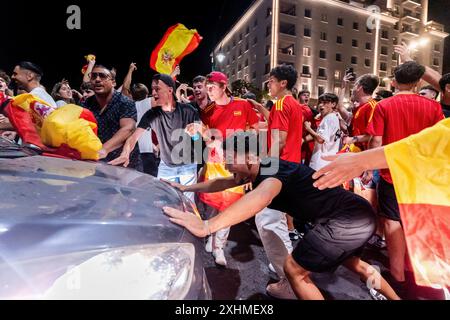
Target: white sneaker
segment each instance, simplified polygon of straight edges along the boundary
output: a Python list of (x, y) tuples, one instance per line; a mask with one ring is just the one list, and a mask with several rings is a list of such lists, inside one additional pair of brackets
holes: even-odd
[(209, 253), (212, 253), (213, 252), (212, 245), (213, 236), (209, 236), (206, 243), (205, 247), (205, 251)]
[(268, 285), (266, 289), (267, 293), (271, 296), (278, 299), (287, 300), (297, 300), (297, 298), (294, 293), (290, 285), (288, 279), (284, 278), (279, 281), (279, 282)]
[(224, 253), (223, 249), (217, 248), (219, 249), (215, 249), (214, 248), (213, 255), (215, 259), (215, 263), (222, 266), (226, 266), (227, 264), (227, 262)]
[(272, 264), (270, 263), (268, 266), (270, 272), (277, 274), (277, 273)]

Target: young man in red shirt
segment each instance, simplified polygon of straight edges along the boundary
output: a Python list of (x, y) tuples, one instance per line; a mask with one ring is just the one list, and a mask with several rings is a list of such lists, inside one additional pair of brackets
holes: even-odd
[[(282, 65), (275, 68), (271, 71), (268, 83), (269, 93), (276, 101), (270, 112), (260, 105), (254, 103), (260, 112), (263, 113), (268, 121), (268, 156), (297, 164), (301, 163), (301, 149), (303, 133), (303, 116), (301, 104), (292, 96), (292, 91), (298, 79), (298, 74), (294, 67), (290, 65)], [(278, 283), (270, 284), (267, 288), (267, 292), (272, 296), (281, 299), (294, 299), (295, 296), (290, 286), (283, 269), (284, 262), (287, 257), (292, 251), (292, 243), (290, 237), (286, 216), (283, 212), (267, 208), (255, 215), (255, 220), (267, 257), (280, 279)]]
[[(413, 61), (409, 61), (395, 68), (395, 79), (392, 84), (399, 90), (394, 97), (380, 101), (375, 109), (373, 120), (369, 126), (368, 133), (373, 136), (369, 148), (375, 148), (387, 145), (417, 133), (424, 129), (432, 126), (444, 118), (440, 104), (412, 92), (425, 72), (425, 68)], [(385, 233), (390, 261), (390, 272), (392, 276), (392, 284), (397, 288), (399, 292), (404, 291), (405, 275), (406, 244), (401, 222), (398, 204), (389, 170), (381, 170), (381, 180), (378, 187), (378, 195), (380, 214), (384, 220)]]
[[(199, 131), (205, 139), (207, 144), (207, 159), (201, 179), (207, 181), (218, 178), (224, 178), (232, 175), (224, 167), (224, 157), (222, 147), (222, 143), (226, 138), (237, 130), (258, 129), (259, 119), (251, 104), (246, 100), (233, 97), (231, 92), (227, 86), (228, 80), (227, 76), (220, 72), (213, 72), (206, 77), (206, 86), (209, 99), (213, 102), (201, 111), (200, 115), (203, 125), (197, 124), (188, 125), (187, 131), (193, 136)], [(241, 197), (244, 193), (244, 189), (239, 187), (212, 194), (200, 193), (198, 197), (206, 215), (213, 216), (220, 211), (224, 210)], [(223, 250), (226, 244), (230, 229), (228, 228), (219, 231), (211, 236), (208, 240), (206, 247), (207, 251), (212, 253), (215, 258), (215, 262), (219, 265), (226, 266), (227, 262)]]

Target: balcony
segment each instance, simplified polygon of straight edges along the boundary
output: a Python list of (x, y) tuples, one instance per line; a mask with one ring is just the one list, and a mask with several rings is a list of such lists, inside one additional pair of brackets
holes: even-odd
[(295, 4), (285, 3), (282, 2), (280, 5), (280, 13), (286, 15), (293, 17), (296, 17), (296, 6)]
[(401, 30), (400, 35), (405, 39), (412, 39), (418, 37), (419, 37), (419, 31), (418, 29), (414, 29), (410, 27), (406, 26)]
[(281, 34), (283, 34), (296, 37), (296, 28), (295, 24), (281, 22), (280, 24), (280, 28), (279, 30)]
[(419, 2), (410, 0), (405, 0), (407, 1), (403, 1), (402, 6), (407, 9), (413, 10), (421, 6), (421, 4)]
[(410, 24), (414, 24), (418, 22), (420, 22), (420, 14), (416, 14), (412, 12), (405, 12), (402, 18), (402, 22), (404, 22)]

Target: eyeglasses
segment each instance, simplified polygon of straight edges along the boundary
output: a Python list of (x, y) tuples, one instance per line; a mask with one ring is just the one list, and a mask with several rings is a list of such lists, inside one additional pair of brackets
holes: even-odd
[(97, 72), (93, 72), (89, 74), (89, 76), (91, 80), (96, 80), (98, 76), (102, 81), (107, 79), (112, 77), (110, 76), (112, 75), (106, 74), (108, 73)]

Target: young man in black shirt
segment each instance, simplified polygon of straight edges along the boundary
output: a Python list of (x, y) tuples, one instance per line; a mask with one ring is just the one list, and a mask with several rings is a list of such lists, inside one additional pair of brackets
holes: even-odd
[[(389, 299), (400, 299), (377, 271), (358, 257), (362, 249), (375, 231), (375, 214), (370, 204), (364, 199), (341, 188), (318, 190), (313, 185), (313, 170), (306, 166), (273, 158), (263, 163), (258, 159), (256, 150), (250, 150), (257, 138), (247, 133), (238, 133), (226, 140), (227, 152), (227, 168), (235, 177), (213, 180), (188, 187), (171, 184), (185, 192), (215, 192), (252, 182), (253, 190), (217, 216), (209, 220), (201, 221), (194, 215), (171, 208), (164, 208), (164, 212), (169, 216), (171, 221), (185, 227), (196, 236), (204, 237), (216, 231), (247, 220), (266, 207), (288, 213), (294, 217), (303, 218), (315, 222), (315, 227), (306, 234), (286, 260), (284, 270), (297, 297), (301, 299), (323, 300), (321, 293), (311, 280), (309, 276), (311, 272), (326, 272), (332, 271), (342, 264), (359, 275), (362, 280), (378, 279), (377, 290)], [(273, 164), (278, 164), (278, 168), (274, 168)]]
[[(168, 75), (162, 74), (158, 74), (153, 77), (152, 84), (152, 95), (155, 101), (155, 106), (150, 110), (144, 114), (135, 132), (130, 137), (125, 144), (122, 154), (116, 159), (110, 162), (111, 165), (119, 165), (128, 166), (130, 153), (134, 148), (139, 139), (148, 128), (151, 128), (156, 134), (160, 147), (160, 155), (161, 161), (158, 170), (158, 178), (164, 179), (185, 185), (191, 185), (196, 183), (197, 179), (197, 166), (194, 156), (194, 144), (191, 138), (185, 131), (186, 126), (199, 120), (198, 112), (191, 105), (183, 104), (176, 102), (175, 91), (175, 81)], [(194, 201), (193, 193), (186, 195)], [(201, 142), (199, 139), (200, 148), (201, 150)]]

